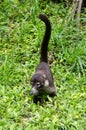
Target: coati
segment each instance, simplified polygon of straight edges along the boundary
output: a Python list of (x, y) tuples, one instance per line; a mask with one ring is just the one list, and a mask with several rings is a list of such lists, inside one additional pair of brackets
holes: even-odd
[(48, 45), (51, 33), (51, 26), (50, 22), (47, 17), (46, 15), (42, 14), (39, 15), (39, 19), (40, 19), (45, 23), (46, 27), (45, 33), (43, 39), (41, 47), (40, 62), (36, 69), (36, 71), (34, 75), (32, 76), (31, 80), (30, 84), (31, 82), (32, 88), (30, 94), (34, 95), (33, 96), (33, 102), (36, 103), (39, 101), (40, 102), (44, 95), (49, 95), (50, 97), (54, 97), (56, 94), (56, 89), (54, 85), (53, 77), (49, 66), (48, 63), (48, 58), (47, 53), (48, 49)]

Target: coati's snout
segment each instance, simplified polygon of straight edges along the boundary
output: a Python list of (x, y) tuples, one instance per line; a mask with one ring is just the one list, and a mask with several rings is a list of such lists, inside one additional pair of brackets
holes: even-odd
[(30, 92), (30, 94), (35, 96), (39, 95), (39, 92), (34, 86)]

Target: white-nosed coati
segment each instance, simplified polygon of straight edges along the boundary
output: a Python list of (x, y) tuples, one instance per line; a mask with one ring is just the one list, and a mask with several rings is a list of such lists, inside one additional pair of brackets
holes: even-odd
[(42, 99), (44, 95), (49, 95), (50, 97), (54, 97), (56, 94), (56, 89), (54, 85), (53, 77), (49, 66), (48, 63), (48, 58), (47, 53), (48, 49), (48, 45), (51, 33), (51, 25), (46, 15), (42, 14), (40, 14), (39, 17), (45, 24), (46, 25), (46, 29), (44, 37), (42, 42), (41, 49), (41, 53), (40, 62), (36, 69), (36, 71), (34, 75), (32, 76), (31, 81), (32, 88), (30, 94), (34, 95), (33, 96), (33, 102), (36, 103), (39, 101), (40, 103), (40, 99)]

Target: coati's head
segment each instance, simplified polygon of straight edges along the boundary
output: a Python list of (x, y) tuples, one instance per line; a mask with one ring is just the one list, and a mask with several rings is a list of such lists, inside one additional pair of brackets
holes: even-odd
[(43, 94), (45, 91), (45, 87), (46, 89), (49, 85), (49, 81), (46, 79), (46, 75), (41, 73), (37, 73), (33, 75), (31, 81), (32, 88), (30, 94), (34, 95), (32, 96), (37, 96)]

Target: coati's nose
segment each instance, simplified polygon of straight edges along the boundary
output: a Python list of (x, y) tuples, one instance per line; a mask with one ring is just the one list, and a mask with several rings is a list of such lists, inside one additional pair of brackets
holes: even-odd
[(34, 94), (32, 93), (34, 92), (30, 91), (30, 95)]

